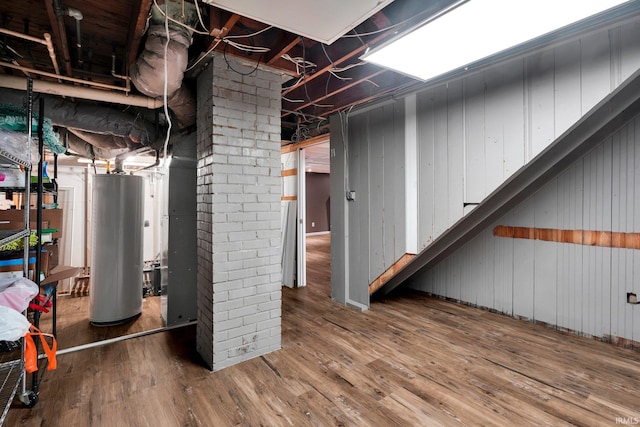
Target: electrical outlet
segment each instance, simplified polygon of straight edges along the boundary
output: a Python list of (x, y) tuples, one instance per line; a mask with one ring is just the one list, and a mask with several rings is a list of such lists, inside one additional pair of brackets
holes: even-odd
[(349, 201), (355, 201), (355, 191), (347, 191), (346, 194), (346, 199)]
[(638, 299), (636, 294), (631, 292), (628, 292), (627, 295), (627, 303), (632, 304), (639, 304)]
[(311, 227), (314, 228), (315, 226), (315, 222), (311, 222)]

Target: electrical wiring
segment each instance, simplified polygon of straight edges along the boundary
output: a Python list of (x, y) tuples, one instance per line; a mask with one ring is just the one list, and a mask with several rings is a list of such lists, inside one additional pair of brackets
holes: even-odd
[(199, 22), (202, 28), (209, 33), (210, 33), (203, 21), (199, 5), (198, 0), (194, 0), (194, 2)]
[(211, 34), (207, 31), (201, 31), (196, 29), (173, 18), (169, 17), (167, 12), (163, 11), (157, 3), (157, 0), (153, 0), (154, 5), (165, 18), (165, 19), (185, 28), (197, 34), (204, 35), (209, 35)]
[(282, 99), (288, 102), (295, 103), (304, 103), (305, 101), (301, 99), (297, 99), (295, 100), (287, 98), (283, 96), (282, 95)]
[(363, 61), (361, 61), (357, 63), (353, 63), (340, 68), (336, 67), (334, 67), (333, 66), (332, 71), (338, 73), (349, 70), (350, 69), (359, 66), (366, 65), (367, 63)]
[(275, 28), (273, 26), (269, 26), (265, 28), (254, 33), (243, 35), (237, 35), (223, 37), (226, 39), (248, 38), (256, 36), (264, 32), (273, 28)]
[(300, 69), (303, 69), (306, 73), (306, 68), (315, 68), (318, 66), (314, 63), (306, 60), (300, 57), (292, 57), (287, 54), (282, 54), (281, 58), (291, 62), (296, 66), (296, 74), (305, 74), (300, 72)]
[(234, 72), (243, 76), (247, 76), (253, 74), (258, 68), (260, 64), (261, 56), (256, 63), (255, 67), (251, 71), (246, 73), (238, 71), (239, 70), (234, 69), (232, 65), (230, 63), (227, 58), (226, 51), (228, 44), (225, 44), (225, 46), (223, 50), (223, 57), (229, 69)]
[(222, 39), (216, 39), (216, 43), (205, 53), (200, 55), (196, 61), (185, 69), (185, 73), (193, 69), (194, 68), (214, 50), (216, 49), (220, 42), (222, 42)]
[(353, 79), (349, 77), (344, 77), (340, 76), (333, 71), (331, 70), (327, 71), (333, 76), (338, 79), (344, 81), (348, 81)]
[(212, 52), (216, 49), (221, 42), (228, 44), (239, 50), (255, 53), (265, 53), (270, 51), (270, 49), (265, 47), (260, 47), (250, 46), (235, 42), (233, 42), (229, 39), (246, 38), (255, 36), (263, 32), (273, 28), (273, 26), (269, 26), (257, 32), (251, 34), (243, 35), (228, 36), (221, 38), (215, 38), (215, 44), (205, 53), (200, 55), (198, 59), (185, 70), (185, 72), (191, 70)]
[(165, 115), (168, 125), (166, 136), (164, 144), (163, 151), (164, 166), (168, 168), (167, 159), (167, 152), (171, 129), (172, 129), (172, 124), (167, 105), (168, 97), (168, 62), (167, 60), (168, 48), (170, 41), (170, 37), (168, 24), (169, 20), (167, 14), (165, 14), (165, 28), (167, 39), (164, 48), (164, 76), (163, 97), (164, 111)]
[(232, 41), (226, 37), (221, 40), (231, 46), (235, 48), (246, 52), (257, 53), (267, 53), (272, 49), (265, 47), (257, 47), (243, 44)]
[[(312, 101), (310, 96), (308, 92), (308, 89), (306, 83), (306, 70), (305, 70), (302, 75), (303, 81), (303, 86), (307, 99), (311, 104), (312, 106), (320, 108), (330, 108), (334, 106), (331, 104), (317, 104)], [(309, 62), (307, 61), (306, 60), (306, 51), (305, 47), (304, 40), (302, 40), (302, 44), (303, 56), (302, 58), (303, 64)]]

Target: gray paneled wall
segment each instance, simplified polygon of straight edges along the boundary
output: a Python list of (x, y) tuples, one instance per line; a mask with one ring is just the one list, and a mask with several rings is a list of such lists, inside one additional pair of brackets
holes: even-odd
[[(348, 134), (343, 134), (336, 119), (332, 123), (331, 149), (333, 153), (331, 157), (332, 205), (331, 209), (332, 237), (332, 282), (336, 285), (345, 287), (346, 293), (342, 294), (337, 288), (331, 293), (335, 299), (364, 308), (369, 304), (368, 285), (401, 257), (406, 249), (404, 198), (405, 177), (404, 172), (404, 102), (393, 102), (368, 111), (356, 114), (349, 118)], [(344, 201), (346, 190), (355, 191), (355, 201)], [(332, 225), (337, 222), (341, 224), (336, 228)], [(343, 174), (343, 163), (347, 171)]]
[[(422, 250), (558, 137), (623, 81), (640, 68), (640, 17), (589, 33), (528, 56), (497, 64), (460, 79), (424, 89), (416, 93), (416, 111), (418, 202), (418, 250)], [(332, 272), (333, 294), (368, 302), (367, 285), (404, 254), (405, 240), (399, 240), (404, 228), (404, 159), (399, 155), (405, 147), (403, 124), (413, 122), (411, 117), (404, 117), (403, 102), (396, 101), (359, 111), (346, 118), (332, 117), (332, 173), (339, 171), (332, 179), (332, 227), (335, 231), (332, 244)], [(571, 249), (548, 249), (536, 265), (527, 256), (546, 242), (519, 242), (516, 248), (504, 241), (497, 244), (485, 236), (470, 242), (464, 253), (482, 253), (464, 261), (445, 261), (447, 275), (430, 285), (433, 292), (481, 305), (529, 317), (533, 317), (533, 303), (538, 307), (538, 314), (552, 322), (559, 320), (557, 304), (576, 304), (569, 291), (556, 297), (540, 291), (556, 289), (559, 277), (548, 274), (563, 259), (579, 256)], [(611, 212), (569, 210), (550, 214), (537, 204), (522, 208), (519, 220), (536, 218), (539, 223), (554, 222), (559, 214), (568, 219), (578, 215), (590, 227), (611, 225)], [(592, 271), (584, 283), (598, 282), (603, 277), (610, 278), (609, 266), (590, 264)], [(568, 188), (564, 187), (563, 203), (580, 196), (585, 189)], [(519, 286), (515, 288), (499, 271), (510, 270), (518, 278)], [(341, 200), (347, 187), (356, 191), (356, 200), (352, 202)], [(549, 281), (537, 284), (538, 293), (533, 293), (535, 274), (550, 277)], [(605, 161), (587, 165), (606, 173)], [(597, 257), (601, 249), (592, 248), (588, 256)], [(520, 260), (512, 270), (509, 256)], [(585, 273), (581, 270), (565, 273), (570, 277)], [(347, 123), (348, 139), (340, 122)], [(496, 247), (502, 252), (494, 259)], [(578, 209), (573, 204), (566, 209)], [(472, 284), (476, 276), (480, 282)], [(581, 306), (572, 310), (586, 310)], [(429, 274), (439, 275), (440, 270)]]
[(575, 230), (592, 230), (622, 232), (640, 232), (640, 118), (635, 118), (584, 156), (466, 245), (432, 269), (411, 279), (411, 286), (420, 290), (489, 308), (511, 315), (540, 321), (582, 334), (615, 340), (623, 338), (640, 342), (640, 306), (626, 303), (626, 292), (640, 293), (640, 252), (636, 249), (614, 248), (493, 236), (493, 228), (498, 225)]
[(417, 96), (419, 195), (419, 249), (423, 249), (471, 208), (481, 201), (517, 170), (533, 158), (622, 82), (640, 67), (640, 23), (633, 22), (608, 30), (601, 30), (528, 57), (495, 66), (466, 78), (420, 92)]

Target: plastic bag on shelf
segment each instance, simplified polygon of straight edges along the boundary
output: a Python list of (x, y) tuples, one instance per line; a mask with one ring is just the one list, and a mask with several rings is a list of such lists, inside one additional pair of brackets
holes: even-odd
[(25, 162), (31, 162), (31, 164), (37, 164), (39, 161), (38, 145), (32, 140), (30, 142), (28, 134), (22, 132), (0, 129), (0, 146), (5, 152), (18, 159)]
[(25, 278), (19, 278), (1, 292), (0, 293), (0, 306), (8, 307), (18, 312), (26, 310), (31, 300), (39, 294), (39, 286), (30, 280)]
[(5, 306), (0, 306), (0, 341), (15, 341), (25, 336), (31, 325), (25, 316), (13, 309)]

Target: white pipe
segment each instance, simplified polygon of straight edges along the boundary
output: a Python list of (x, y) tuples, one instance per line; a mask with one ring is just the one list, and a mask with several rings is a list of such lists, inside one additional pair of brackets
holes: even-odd
[[(43, 93), (61, 96), (67, 96), (90, 100), (102, 101), (151, 109), (160, 108), (163, 104), (162, 100), (136, 95), (128, 95), (91, 88), (67, 85), (59, 83), (37, 80), (33, 81), (33, 92)], [(0, 87), (19, 90), (26, 91), (26, 78), (4, 75), (0, 75)]]
[(16, 69), (30, 73), (32, 73), (58, 79), (61, 79), (72, 82), (106, 89), (115, 90), (126, 92), (130, 92), (130, 88), (106, 84), (90, 81), (69, 77), (58, 75), (51, 73), (30, 68), (20, 66), (5, 62), (0, 61), (0, 66), (4, 66), (10, 68)]
[[(0, 33), (9, 35), (45, 45), (47, 48), (53, 65), (55, 70), (55, 75), (60, 75), (59, 67), (57, 63), (55, 51), (52, 42), (51, 37), (49, 33), (44, 33), (44, 39), (41, 39), (21, 33), (6, 29), (0, 27)], [(26, 74), (29, 75), (25, 70), (21, 70)], [(14, 63), (15, 66), (19, 66), (20, 64)], [(57, 80), (60, 82), (60, 79)]]
[[(61, 355), (78, 351), (106, 345), (130, 339), (137, 338), (157, 333), (164, 332), (184, 327), (196, 325), (198, 321), (190, 321), (185, 323), (169, 326), (154, 329), (130, 334), (113, 338), (77, 346), (56, 351), (57, 355)], [(47, 356), (43, 354), (38, 357), (43, 358)]]
[[(48, 32), (44, 34), (44, 38), (50, 57), (50, 58), (54, 67), (55, 73), (56, 75), (60, 75), (59, 67), (57, 61), (55, 51), (52, 43), (51, 36)], [(61, 83), (61, 79), (58, 79), (58, 82)]]
[(3, 28), (0, 28), (0, 33), (3, 33), (9, 35), (27, 40), (45, 45), (47, 45), (47, 44), (46, 40), (40, 39), (39, 38), (27, 35), (17, 32)]

